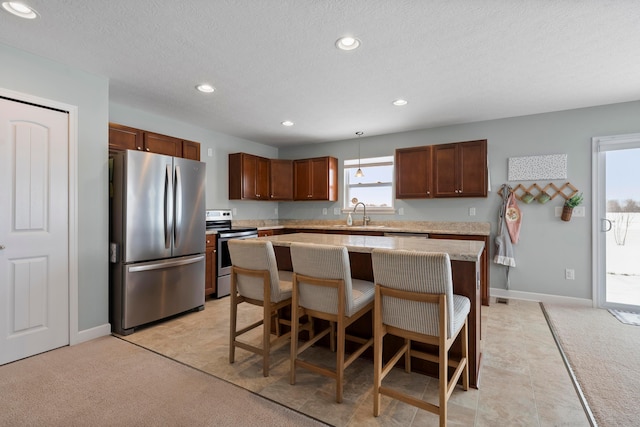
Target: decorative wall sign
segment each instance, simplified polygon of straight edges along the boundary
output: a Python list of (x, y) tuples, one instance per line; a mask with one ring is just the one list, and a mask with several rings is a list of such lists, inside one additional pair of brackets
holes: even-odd
[(512, 157), (508, 159), (508, 181), (537, 180), (567, 179), (567, 154), (557, 154), (555, 155), (527, 156), (525, 157)]

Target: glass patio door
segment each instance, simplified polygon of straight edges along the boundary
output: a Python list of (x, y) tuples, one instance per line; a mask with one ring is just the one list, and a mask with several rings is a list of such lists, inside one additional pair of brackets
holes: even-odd
[(598, 138), (594, 138), (594, 193), (595, 197), (594, 228), (594, 293), (596, 305), (605, 308), (616, 308), (627, 310), (640, 311), (640, 174), (637, 170), (640, 166), (640, 134)]

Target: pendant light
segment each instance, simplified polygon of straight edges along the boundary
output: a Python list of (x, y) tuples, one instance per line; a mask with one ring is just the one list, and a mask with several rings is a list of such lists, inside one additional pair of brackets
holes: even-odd
[[(359, 140), (358, 147), (358, 168), (355, 174), (355, 177), (361, 178), (359, 177), (364, 177), (364, 174), (360, 166), (361, 157), (360, 156), (360, 142)], [(363, 135), (363, 131), (359, 131), (355, 133), (358, 137), (361, 137)]]

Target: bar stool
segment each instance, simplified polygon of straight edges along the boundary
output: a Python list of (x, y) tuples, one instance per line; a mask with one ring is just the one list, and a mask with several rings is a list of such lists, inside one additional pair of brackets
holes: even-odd
[[(291, 325), (290, 321), (279, 317), (278, 310), (291, 305), (292, 271), (278, 271), (274, 250), (271, 242), (257, 239), (232, 239), (227, 242), (232, 263), (231, 274), (230, 305), (230, 331), (229, 362), (234, 364), (236, 347), (250, 351), (263, 357), (263, 374), (266, 378), (269, 374), (269, 359), (270, 351), (286, 343), (289, 339), (291, 332), (280, 334), (280, 325)], [(238, 305), (244, 302), (263, 307), (263, 318), (237, 331), (237, 319)], [(256, 328), (263, 325), (262, 347), (258, 347), (237, 339), (242, 335)], [(271, 339), (273, 317), (275, 317), (275, 331), (277, 338)]]
[[(464, 391), (469, 389), (468, 348), (468, 334), (467, 321), (471, 303), (468, 298), (453, 294), (453, 287), (449, 254), (375, 249), (372, 254), (372, 260), (375, 284), (374, 337), (374, 416), (380, 415), (381, 394), (439, 415), (439, 426), (447, 426), (447, 401), (461, 376)], [(382, 385), (382, 381), (404, 354), (405, 372), (411, 372), (411, 356), (439, 364), (439, 404), (435, 405)], [(388, 362), (383, 366), (383, 338), (387, 333), (404, 338), (404, 344)], [(439, 352), (438, 356), (411, 349), (412, 341), (438, 346)], [(460, 334), (462, 342), (462, 353), (459, 361), (449, 359), (449, 349)], [(450, 380), (448, 369), (451, 365), (455, 370)]]
[[(343, 399), (344, 370), (373, 343), (373, 338), (366, 339), (346, 334), (346, 328), (373, 308), (374, 298), (374, 286), (372, 282), (356, 279), (352, 279), (348, 253), (346, 247), (312, 244), (292, 243), (290, 249), (293, 268), (292, 319), (296, 319), (304, 314), (329, 321), (329, 327), (320, 332), (303, 344), (299, 345), (297, 330), (299, 325), (294, 321), (292, 326), (290, 383), (295, 384), (296, 368), (301, 367), (336, 380), (336, 402), (341, 403)], [(331, 351), (336, 351), (336, 365), (334, 371), (298, 358), (302, 353), (327, 334), (331, 335)], [(345, 360), (345, 349), (346, 341), (358, 342), (361, 346)], [(335, 348), (336, 342), (335, 336), (337, 328), (337, 352)]]

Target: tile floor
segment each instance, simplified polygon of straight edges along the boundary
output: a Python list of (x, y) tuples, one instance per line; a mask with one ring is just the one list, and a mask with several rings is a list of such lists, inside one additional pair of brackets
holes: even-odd
[[(359, 359), (346, 370), (343, 404), (335, 403), (334, 381), (302, 369), (297, 369), (297, 384), (289, 385), (288, 345), (273, 352), (270, 376), (263, 378), (260, 357), (240, 349), (236, 349), (236, 363), (228, 364), (229, 298), (207, 301), (205, 310), (180, 316), (139, 330), (125, 339), (221, 378), (335, 426), (438, 426), (438, 416), (383, 396), (382, 414), (378, 418), (372, 415), (372, 394), (373, 369), (371, 360)], [(455, 389), (450, 400), (448, 421), (450, 426), (589, 426), (588, 422), (539, 305), (534, 302), (510, 300), (508, 305), (493, 302), (490, 307), (482, 307), (482, 357), (479, 389)], [(437, 403), (437, 381), (421, 374), (406, 374), (403, 370), (395, 369), (384, 382), (404, 389), (418, 397)], [(261, 308), (241, 304), (239, 325), (247, 324), (261, 316)], [(328, 349), (314, 347), (305, 353), (319, 360), (335, 360)]]

